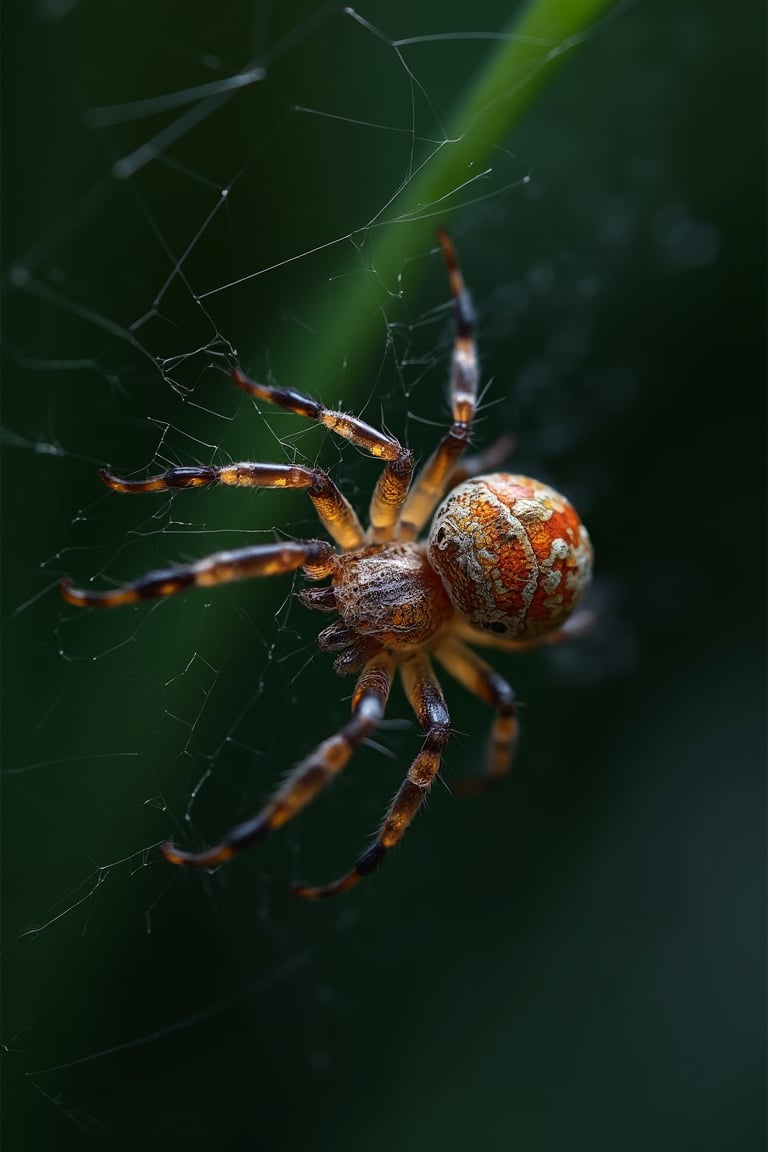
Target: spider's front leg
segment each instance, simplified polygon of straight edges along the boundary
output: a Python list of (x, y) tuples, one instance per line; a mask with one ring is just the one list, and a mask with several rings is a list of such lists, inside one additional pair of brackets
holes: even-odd
[(438, 229), (437, 236), (441, 246), (453, 297), (454, 343), (450, 379), (450, 395), (453, 423), (419, 473), (402, 510), (399, 538), (408, 541), (416, 539), (445, 492), (470, 440), (477, 401), (479, 369), (475, 335), (475, 315), (470, 295), (464, 283), (453, 242), (444, 230)]
[(398, 843), (426, 798), (440, 767), (442, 753), (450, 734), (450, 719), (442, 692), (428, 657), (421, 652), (405, 659), (401, 666), (401, 674), (407, 697), (427, 735), (422, 749), (413, 762), (386, 815), (376, 839), (358, 858), (352, 870), (333, 882), (322, 886), (293, 885), (291, 890), (296, 895), (310, 899), (322, 899), (347, 891), (382, 863), (388, 851)]
[(132, 582), (112, 590), (98, 591), (76, 588), (68, 577), (61, 581), (61, 594), (68, 603), (78, 607), (115, 607), (175, 594), (193, 586), (210, 587), (242, 579), (277, 575), (303, 568), (311, 578), (320, 579), (333, 573), (338, 560), (331, 545), (324, 541), (310, 540), (301, 542), (290, 541), (252, 546), (215, 553), (192, 564), (149, 572)]
[(373, 427), (358, 417), (328, 408), (312, 398), (294, 389), (284, 389), (251, 380), (236, 366), (232, 370), (232, 379), (237, 386), (255, 398), (272, 403), (295, 414), (318, 421), (339, 437), (347, 440), (376, 458), (387, 462), (379, 479), (370, 502), (369, 517), (370, 524), (369, 539), (375, 543), (385, 542), (393, 538), (400, 518), (400, 512), (409, 491), (414, 465), (413, 453), (392, 436)]
[(306, 490), (324, 527), (342, 549), (349, 550), (359, 547), (366, 541), (365, 533), (353, 508), (334, 482), (324, 470), (295, 464), (241, 462), (223, 466), (188, 466), (176, 467), (142, 481), (121, 479), (105, 469), (100, 470), (101, 480), (114, 491), (131, 494), (205, 487), (216, 485), (289, 490), (302, 489)]

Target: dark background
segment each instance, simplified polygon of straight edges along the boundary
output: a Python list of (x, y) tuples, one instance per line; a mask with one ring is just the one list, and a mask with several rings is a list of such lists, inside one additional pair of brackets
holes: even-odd
[[(318, 623), (289, 598), (291, 581), (238, 586), (106, 615), (69, 610), (55, 592), (61, 574), (104, 586), (156, 565), (265, 537), (276, 524), (298, 536), (315, 531), (301, 495), (214, 492), (121, 500), (102, 492), (95, 473), (233, 457), (323, 459), (363, 510), (377, 469), (367, 460), (236, 396), (218, 369), (229, 340), (249, 369), (365, 412), (425, 452), (445, 421), (446, 285), (432, 243), (407, 225), (365, 228), (439, 128), (390, 47), (332, 7), (234, 4), (192, 18), (182, 3), (6, 6), (4, 213), (4, 1016), (6, 1138), (22, 1148), (463, 1148), (547, 1150), (761, 1149), (764, 1135), (764, 319), (765, 313), (763, 6), (649, 2), (622, 6), (569, 57), (492, 155), (493, 174), (432, 214), (453, 229), (477, 301), (488, 396), (477, 439), (511, 428), (519, 442), (515, 466), (559, 484), (581, 508), (597, 546), (596, 633), (567, 650), (497, 661), (522, 698), (524, 734), (513, 779), (489, 801), (451, 798), (451, 782), (478, 767), (488, 716), (453, 684), (446, 687), (456, 735), (428, 809), (382, 872), (340, 901), (311, 907), (287, 894), (291, 879), (327, 880), (355, 859), (419, 743), (413, 728), (397, 722), (354, 765), (297, 825), (212, 877), (167, 869), (151, 846), (171, 834), (199, 845), (253, 810), (286, 768), (344, 719), (349, 691), (312, 647)], [(197, 127), (127, 180), (109, 175), (110, 165), (177, 120), (179, 111), (102, 127), (87, 111), (176, 91), (232, 73), (252, 59), (268, 61), (269, 77), (210, 110)], [(504, 29), (507, 5), (361, 7), (389, 36)], [(487, 41), (442, 41), (406, 58), (445, 119), (493, 45)], [(328, 331), (351, 291), (371, 293), (363, 332)], [(401, 282), (376, 279), (375, 244), (399, 245)], [(278, 264), (274, 270), (196, 303), (193, 295)], [(287, 259), (354, 231), (354, 239), (288, 264)], [(338, 113), (362, 126), (295, 112), (295, 104)], [(183, 272), (152, 307), (176, 260), (189, 248)], [(390, 716), (408, 717), (398, 692)]]

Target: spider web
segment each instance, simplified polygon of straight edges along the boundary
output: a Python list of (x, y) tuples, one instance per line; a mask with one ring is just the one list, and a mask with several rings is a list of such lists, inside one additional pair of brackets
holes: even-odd
[[(332, 1065), (327, 1037), (353, 1010), (338, 973), (328, 971), (339, 937), (353, 943), (369, 896), (333, 912), (323, 928), (282, 897), (290, 879), (326, 880), (347, 866), (366, 841), (416, 746), (412, 722), (399, 695), (379, 736), (312, 814), (230, 869), (190, 877), (160, 863), (155, 846), (169, 836), (196, 847), (256, 810), (286, 769), (346, 719), (351, 684), (337, 680), (315, 646), (316, 622), (297, 604), (291, 579), (238, 584), (109, 613), (75, 611), (60, 603), (55, 587), (64, 574), (101, 588), (226, 547), (317, 533), (304, 495), (228, 490), (120, 497), (99, 486), (98, 467), (139, 478), (178, 465), (254, 460), (296, 461), (328, 467), (362, 514), (379, 470), (375, 463), (297, 418), (255, 404), (231, 386), (226, 369), (235, 354), (250, 375), (302, 390), (385, 426), (424, 456), (447, 423), (445, 376), (451, 341), (448, 295), (435, 245), (410, 226), (426, 218), (451, 224), (478, 308), (485, 389), (476, 431), (479, 444), (512, 427), (519, 442), (514, 468), (557, 482), (588, 516), (610, 483), (610, 461), (588, 458), (586, 448), (633, 404), (638, 382), (618, 357), (596, 357), (593, 338), (602, 302), (638, 250), (644, 207), (654, 205), (656, 241), (671, 269), (706, 268), (719, 250), (716, 229), (660, 190), (661, 173), (639, 154), (632, 205), (578, 155), (582, 142), (523, 128), (512, 151), (500, 143), (429, 202), (412, 205), (413, 187), (450, 144), (450, 113), (457, 87), (505, 36), (506, 12), (480, 4), (470, 15), (392, 5), (236, 5), (228, 21), (190, 20), (186, 6), (96, 5), (46, 0), (31, 31), (46, 64), (27, 91), (32, 124), (49, 148), (20, 144), (33, 201), (7, 270), (6, 349), (15, 383), (1, 425), (10, 487), (14, 492), (6, 582), (7, 626), (16, 704), (6, 719), (6, 804), (25, 799), (8, 837), (13, 851), (38, 861), (11, 910), (5, 953), (21, 992), (6, 1011), (5, 1042), (29, 1088), (43, 1097), (50, 1131), (116, 1132), (127, 1098), (104, 1082), (222, 1037), (279, 993), (317, 1020), (298, 1073), (320, 1073)], [(612, 625), (593, 644), (533, 661), (520, 692), (601, 682), (632, 667), (635, 641), (611, 609), (619, 593), (605, 585), (601, 604)], [(486, 718), (450, 690), (457, 735), (444, 774), (448, 784), (480, 755)], [(427, 841), (401, 854), (400, 883), (431, 864)], [(551, 227), (551, 197), (566, 178), (570, 185), (563, 216)], [(222, 952), (231, 983), (204, 974)], [(510, 80), (510, 88), (534, 82), (536, 70)], [(157, 978), (164, 986), (156, 998), (141, 991)], [(348, 301), (362, 299), (353, 328)], [(541, 62), (560, 45), (541, 44)]]

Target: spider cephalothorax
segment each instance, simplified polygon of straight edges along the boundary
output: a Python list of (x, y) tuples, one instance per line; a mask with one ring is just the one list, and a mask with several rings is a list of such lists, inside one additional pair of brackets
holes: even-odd
[[(320, 519), (339, 551), (323, 540), (289, 541), (219, 552), (190, 565), (150, 573), (114, 591), (92, 592), (62, 581), (64, 599), (77, 606), (114, 606), (171, 594), (192, 586), (212, 586), (238, 579), (284, 573), (300, 568), (312, 581), (331, 580), (300, 593), (305, 606), (337, 616), (318, 636), (320, 649), (338, 653), (334, 666), (340, 674), (358, 673), (350, 721), (297, 765), (259, 814), (230, 830), (216, 847), (194, 854), (165, 843), (161, 851), (170, 862), (197, 867), (214, 867), (292, 819), (345, 766), (355, 748), (381, 722), (396, 669), (426, 737), (371, 846), (342, 878), (321, 887), (292, 886), (295, 893), (315, 899), (347, 890), (376, 867), (404, 833), (431, 788), (450, 732), (450, 721), (431, 656), (468, 689), (495, 708), (484, 781), (494, 782), (508, 773), (518, 727), (513, 689), (465, 642), (517, 651), (578, 632), (584, 619), (571, 615), (591, 578), (592, 552), (588, 534), (570, 503), (549, 486), (523, 476), (487, 471), (502, 462), (510, 444), (503, 440), (483, 454), (460, 463), (470, 436), (477, 399), (478, 375), (473, 313), (450, 238), (438, 232), (453, 294), (455, 335), (450, 384), (453, 423), (411, 486), (414, 456), (395, 439), (353, 416), (331, 410), (302, 393), (253, 382), (234, 366), (234, 384), (255, 397), (316, 421), (385, 462), (371, 501), (367, 531), (334, 481), (321, 469), (288, 464), (254, 463), (176, 468), (143, 481), (123, 480), (103, 470), (103, 482), (118, 492), (147, 492), (213, 485), (306, 489)], [(432, 516), (428, 539), (418, 538)]]

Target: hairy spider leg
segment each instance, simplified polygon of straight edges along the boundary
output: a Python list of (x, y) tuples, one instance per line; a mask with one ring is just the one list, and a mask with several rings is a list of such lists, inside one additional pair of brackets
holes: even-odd
[(61, 580), (61, 594), (68, 603), (80, 607), (115, 607), (174, 594), (193, 586), (210, 587), (242, 579), (277, 575), (301, 568), (314, 580), (333, 574), (337, 563), (336, 554), (329, 543), (317, 539), (300, 542), (289, 541), (251, 546), (215, 553), (191, 564), (169, 569), (150, 571), (132, 582), (109, 591), (93, 591), (76, 588), (68, 578)]
[(441, 688), (426, 654), (418, 652), (402, 660), (400, 670), (406, 695), (426, 735), (422, 749), (411, 764), (408, 774), (388, 810), (375, 841), (358, 858), (353, 869), (332, 883), (316, 887), (296, 884), (291, 887), (293, 894), (310, 899), (321, 899), (346, 892), (382, 863), (388, 851), (398, 843), (426, 798), (440, 767), (442, 753), (450, 734), (450, 719)]
[(434, 653), (435, 659), (460, 683), (471, 693), (481, 698), (496, 710), (489, 737), (485, 769), (480, 777), (459, 782), (455, 790), (461, 793), (479, 792), (500, 781), (509, 773), (518, 735), (518, 726), (515, 693), (505, 679), (477, 654), (459, 640), (448, 638), (438, 645)]
[(227, 486), (284, 489), (306, 489), (320, 519), (328, 533), (343, 550), (347, 551), (362, 546), (366, 540), (366, 535), (352, 506), (325, 470), (294, 464), (241, 462), (225, 466), (187, 466), (174, 468), (142, 481), (120, 479), (105, 469), (100, 470), (101, 480), (112, 490), (123, 493), (138, 493), (206, 487), (219, 484)]
[(552, 646), (569, 641), (586, 634), (594, 627), (597, 619), (596, 615), (592, 610), (585, 609), (577, 611), (563, 626), (553, 631), (528, 639), (509, 639), (489, 633), (481, 633), (459, 620), (455, 621), (453, 628), (454, 635), (469, 642), (474, 646), (495, 648), (500, 651), (520, 653), (534, 650), (546, 646)]
[(356, 416), (329, 409), (310, 397), (293, 389), (284, 389), (256, 382), (246, 377), (236, 365), (232, 370), (232, 378), (236, 385), (254, 397), (274, 404), (296, 414), (320, 422), (331, 431), (377, 458), (385, 461), (386, 465), (375, 487), (369, 510), (369, 539), (375, 542), (386, 542), (392, 538), (410, 486), (414, 463), (413, 452), (402, 446), (396, 438), (371, 426)]
[(445, 491), (451, 490), (469, 478), (499, 471), (512, 453), (515, 447), (515, 439), (509, 435), (502, 435), (485, 449), (471, 456), (463, 458), (451, 474)]
[(453, 423), (419, 473), (402, 510), (398, 537), (403, 540), (414, 540), (430, 518), (437, 504), (445, 492), (458, 463), (470, 440), (477, 399), (479, 371), (475, 334), (475, 315), (470, 295), (464, 283), (454, 245), (445, 231), (438, 229), (437, 236), (441, 246), (453, 299), (454, 343), (450, 376), (450, 395)]
[(191, 867), (208, 868), (224, 862), (290, 821), (343, 769), (362, 740), (374, 730), (384, 715), (394, 673), (395, 661), (390, 653), (380, 652), (367, 663), (358, 680), (353, 694), (351, 719), (337, 734), (327, 739), (293, 769), (262, 810), (254, 817), (232, 828), (216, 846), (199, 853), (184, 852), (171, 842), (162, 845), (161, 851), (167, 860), (175, 864)]

